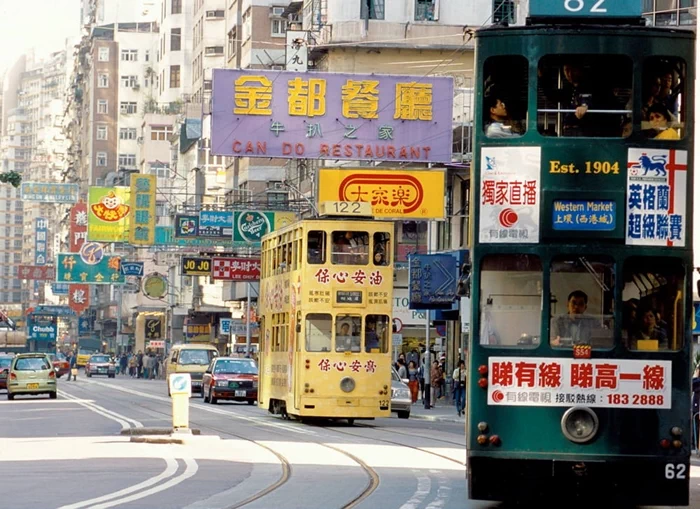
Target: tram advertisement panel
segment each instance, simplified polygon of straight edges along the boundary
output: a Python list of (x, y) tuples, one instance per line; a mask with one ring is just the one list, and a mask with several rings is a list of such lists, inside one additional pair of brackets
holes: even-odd
[(479, 243), (538, 243), (540, 236), (540, 175), (541, 153), (540, 147), (484, 147), (481, 152), (481, 186), (479, 198), (480, 202)]
[(671, 361), (611, 359), (588, 359), (584, 360), (547, 358), (490, 357), (489, 362), (488, 404), (498, 406), (543, 406), (562, 407), (580, 404), (590, 407), (670, 409), (672, 401)]

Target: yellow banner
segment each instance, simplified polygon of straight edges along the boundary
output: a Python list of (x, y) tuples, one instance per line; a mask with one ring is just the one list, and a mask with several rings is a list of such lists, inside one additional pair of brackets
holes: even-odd
[(87, 237), (88, 241), (111, 242), (124, 242), (127, 238), (126, 232), (129, 224), (130, 207), (130, 189), (126, 187), (99, 187), (91, 186), (89, 190), (88, 217), (88, 232)]
[(131, 203), (129, 235), (129, 243), (136, 245), (153, 245), (155, 241), (156, 211), (156, 191), (157, 179), (155, 175), (135, 174), (131, 174)]
[(374, 218), (403, 218), (444, 219), (445, 174), (443, 170), (408, 171), (399, 169), (367, 170), (361, 169), (321, 169), (319, 177), (319, 203), (332, 201), (367, 202), (371, 204)]

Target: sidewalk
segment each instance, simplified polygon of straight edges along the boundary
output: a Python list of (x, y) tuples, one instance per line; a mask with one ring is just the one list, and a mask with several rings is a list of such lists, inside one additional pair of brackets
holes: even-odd
[(420, 399), (417, 403), (411, 407), (410, 419), (416, 419), (437, 422), (442, 422), (465, 423), (465, 416), (458, 416), (455, 405), (440, 400), (436, 403), (435, 407), (431, 409), (425, 409)]

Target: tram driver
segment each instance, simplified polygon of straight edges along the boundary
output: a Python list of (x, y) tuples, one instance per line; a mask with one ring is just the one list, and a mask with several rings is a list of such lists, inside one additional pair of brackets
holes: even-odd
[(575, 290), (569, 294), (567, 302), (567, 313), (553, 317), (550, 329), (550, 342), (552, 346), (591, 345), (591, 340), (594, 330), (599, 327), (594, 317), (584, 314), (587, 308), (588, 302), (588, 295), (584, 292), (580, 290)]

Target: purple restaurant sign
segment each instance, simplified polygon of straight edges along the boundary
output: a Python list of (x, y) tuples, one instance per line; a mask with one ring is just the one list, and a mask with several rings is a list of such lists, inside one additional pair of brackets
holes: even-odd
[(453, 78), (382, 75), (215, 69), (213, 73), (212, 152), (217, 155), (250, 157), (307, 158), (418, 162), (450, 162), (452, 149)]

